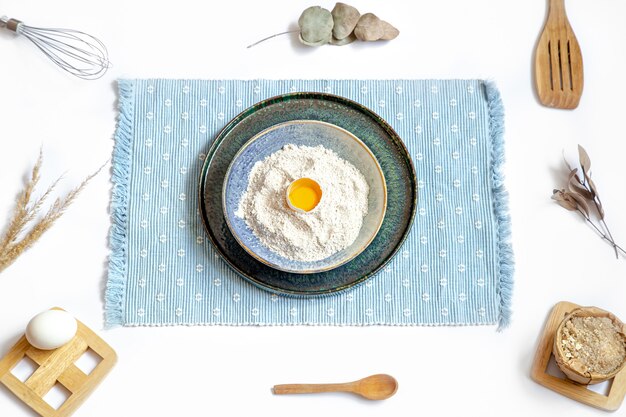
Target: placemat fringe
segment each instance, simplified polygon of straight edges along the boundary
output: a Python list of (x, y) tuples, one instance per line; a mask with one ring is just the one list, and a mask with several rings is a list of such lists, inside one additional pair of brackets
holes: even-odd
[(126, 291), (127, 240), (128, 202), (128, 188), (130, 172), (131, 148), (131, 142), (133, 134), (134, 104), (134, 82), (121, 79), (118, 83), (119, 95), (119, 115), (115, 138), (115, 144), (113, 153), (112, 176), (113, 185), (111, 207), (112, 226), (109, 237), (110, 241), (111, 253), (109, 260), (109, 275), (105, 293), (105, 319), (106, 327), (113, 327), (123, 324), (125, 291)]
[(492, 187), (495, 217), (497, 225), (497, 247), (499, 254), (499, 276), (498, 294), (499, 302), (498, 331), (502, 331), (510, 325), (512, 312), (511, 305), (514, 282), (514, 260), (511, 242), (511, 221), (509, 209), (508, 194), (504, 185), (504, 174), (503, 167), (505, 159), (504, 126), (504, 109), (500, 94), (494, 82), (485, 80), (485, 91), (488, 99), (490, 133), (492, 145)]

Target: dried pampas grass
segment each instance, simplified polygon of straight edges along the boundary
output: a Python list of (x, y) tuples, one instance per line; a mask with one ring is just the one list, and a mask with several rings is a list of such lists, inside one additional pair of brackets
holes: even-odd
[(26, 182), (24, 189), (18, 194), (13, 214), (4, 232), (0, 237), (0, 273), (13, 263), (21, 254), (32, 246), (54, 223), (66, 210), (93, 177), (97, 175), (104, 166), (100, 167), (96, 172), (90, 175), (79, 185), (62, 198), (57, 198), (43, 215), (41, 214), (44, 204), (62, 178), (55, 180), (40, 197), (34, 197), (35, 189), (40, 179), (40, 171), (44, 157), (40, 150), (39, 156), (32, 170), (30, 177)]

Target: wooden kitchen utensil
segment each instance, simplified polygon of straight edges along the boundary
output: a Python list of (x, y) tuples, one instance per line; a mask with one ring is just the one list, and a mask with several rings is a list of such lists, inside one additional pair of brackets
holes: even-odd
[(564, 2), (566, 0), (549, 0), (549, 10), (547, 19), (535, 51), (535, 80), (538, 97), (542, 104), (546, 106), (565, 109), (573, 109), (577, 107), (583, 90), (583, 61), (579, 44), (567, 18)]
[(607, 411), (615, 411), (620, 407), (626, 395), (626, 367), (613, 377), (609, 392), (605, 395), (590, 390), (587, 386), (573, 381), (565, 377), (558, 377), (547, 373), (548, 364), (553, 356), (553, 345), (557, 329), (567, 315), (574, 310), (581, 307), (573, 303), (562, 301), (554, 306), (547, 320), (537, 348), (532, 367), (531, 376), (534, 381), (560, 394), (585, 404)]
[[(21, 400), (43, 417), (67, 417), (75, 411), (93, 391), (109, 372), (116, 362), (117, 357), (112, 348), (90, 329), (77, 320), (78, 326), (76, 336), (64, 346), (53, 350), (41, 350), (31, 346), (25, 336), (21, 337), (4, 358), (0, 359), (0, 381)], [(43, 400), (46, 395), (57, 383), (70, 392), (69, 397), (56, 409)], [(102, 359), (88, 375), (77, 367), (75, 362), (89, 349)], [(39, 367), (24, 381), (19, 380), (11, 371), (26, 357), (33, 361)]]
[(273, 390), (274, 394), (294, 394), (311, 393), (334, 392), (349, 392), (357, 394), (367, 399), (374, 400), (384, 400), (394, 395), (398, 387), (398, 383), (392, 376), (384, 374), (377, 374), (353, 382), (343, 383), (319, 384), (290, 384), (274, 385)]

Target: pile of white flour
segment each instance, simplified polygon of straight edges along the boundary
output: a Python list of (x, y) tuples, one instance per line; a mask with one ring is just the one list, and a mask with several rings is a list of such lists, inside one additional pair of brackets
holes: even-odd
[[(317, 261), (328, 257), (351, 245), (358, 236), (364, 217), (367, 213), (369, 188), (365, 178), (358, 169), (332, 151), (322, 146), (312, 147), (289, 144), (262, 160), (255, 163), (250, 174), (247, 190), (242, 197), (235, 215), (242, 218), (264, 245), (285, 258), (298, 261)], [(289, 207), (286, 198), (286, 190), (292, 181), (306, 177), (317, 181), (322, 188), (322, 198), (317, 207), (309, 213), (299, 213)]]

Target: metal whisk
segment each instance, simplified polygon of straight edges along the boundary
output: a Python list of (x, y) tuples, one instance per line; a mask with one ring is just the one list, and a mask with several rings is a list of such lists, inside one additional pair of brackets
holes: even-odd
[(17, 35), (21, 35), (29, 40), (50, 59), (63, 70), (77, 77), (88, 80), (101, 78), (110, 66), (107, 48), (101, 41), (93, 36), (80, 31), (69, 29), (31, 27), (18, 20), (2, 16), (0, 20), (0, 27), (12, 31)]

